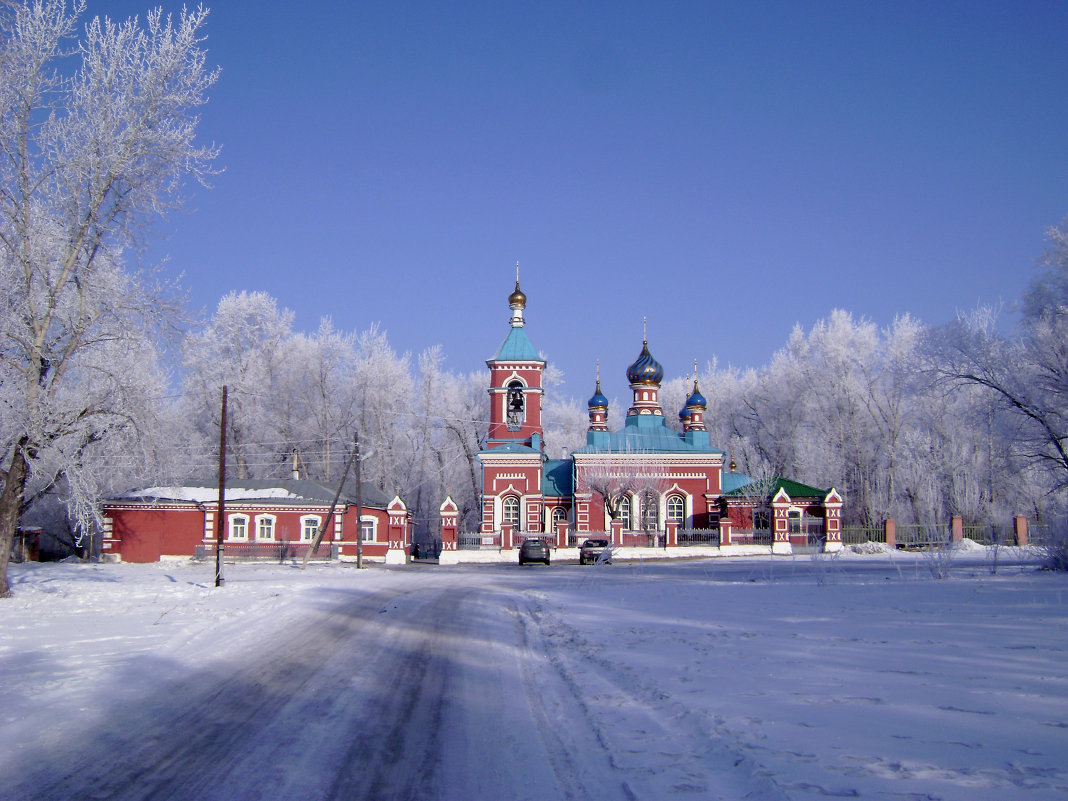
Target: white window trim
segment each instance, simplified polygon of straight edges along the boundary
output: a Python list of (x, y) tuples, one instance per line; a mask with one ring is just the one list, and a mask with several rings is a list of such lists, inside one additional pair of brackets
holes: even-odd
[[(300, 519), (300, 538), (302, 542), (311, 542), (314, 536), (314, 531), (317, 531), (322, 522), (322, 517), (319, 515), (302, 515)], [(306, 536), (309, 521), (314, 524), (314, 529), (311, 536)]]
[[(685, 496), (677, 492), (671, 492), (665, 499), (665, 514), (664, 519), (666, 523), (670, 519), (678, 522), (680, 526), (684, 526), (687, 519), (687, 500)], [(681, 516), (676, 518), (670, 517), (670, 502), (676, 499), (681, 502)]]
[[(277, 540), (277, 519), (276, 515), (270, 514), (260, 514), (255, 517), (255, 526), (254, 531), (256, 541), (273, 542)], [(270, 537), (261, 537), (260, 529), (261, 521), (270, 523), (271, 534)]]
[[(364, 515), (360, 519), (360, 523), (358, 527), (359, 533), (363, 543), (373, 543), (378, 541), (377, 535), (378, 533), (378, 520), (374, 516)], [(370, 524), (370, 532), (368, 537), (364, 530), (365, 524)]]
[[(249, 538), (249, 529), (250, 519), (249, 515), (241, 513), (233, 513), (228, 515), (228, 523), (227, 540), (247, 542)], [(239, 521), (243, 522), (244, 536), (235, 535), (235, 521)]]
[[(623, 523), (623, 531), (633, 531), (633, 522), (635, 502), (634, 494), (627, 494), (620, 503), (619, 510), (619, 516)], [(627, 512), (624, 515), (624, 505)]]
[[(512, 525), (516, 530), (520, 529), (522, 521), (522, 515), (523, 507), (522, 498), (515, 495), (508, 495), (501, 498), (501, 525)], [(509, 500), (514, 500), (516, 503), (516, 518), (514, 522), (506, 520), (506, 505)]]

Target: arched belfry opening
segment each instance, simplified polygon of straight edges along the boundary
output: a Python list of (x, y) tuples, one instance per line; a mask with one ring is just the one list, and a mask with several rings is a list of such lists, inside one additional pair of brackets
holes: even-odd
[(524, 388), (521, 382), (513, 380), (508, 384), (507, 391), (506, 407), (507, 411), (507, 425), (509, 431), (520, 431), (525, 420), (525, 409)]

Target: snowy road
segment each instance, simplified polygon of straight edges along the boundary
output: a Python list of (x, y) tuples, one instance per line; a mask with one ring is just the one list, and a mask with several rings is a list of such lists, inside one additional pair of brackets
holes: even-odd
[(826, 563), (811, 559), (717, 560), (601, 566), (376, 569), (235, 565), (223, 589), (209, 587), (201, 564), (17, 566), (16, 597), (0, 609), (0, 801), (336, 799), (471, 801), (583, 799), (611, 801), (701, 799), (929, 798), (991, 801), (1068, 798), (1068, 673), (1068, 586), (1063, 578), (1019, 564), (991, 577), (980, 555), (955, 567), (955, 579), (933, 582), (924, 561), (907, 556)]
[[(576, 672), (541, 626), (538, 605), (518, 586), (472, 585), (470, 573), (425, 572), (420, 582), (369, 592), (333, 588), (301, 619), (291, 610), (276, 614), (270, 639), (241, 648), (204, 670), (165, 682), (147, 697), (131, 696), (103, 730), (82, 732), (52, 757), (21, 766), (23, 775), (9, 797), (21, 799), (229, 799), (649, 799), (666, 783), (687, 796), (700, 787), (702, 797), (738, 798), (762, 787), (759, 798), (775, 797), (768, 783), (748, 775), (741, 755), (724, 751), (717, 757), (730, 771), (720, 793), (709, 787), (709, 775), (692, 776), (690, 758), (672, 754), (672, 750), (692, 751), (691, 732), (673, 730), (654, 708), (644, 706), (592, 669)], [(659, 754), (655, 783), (648, 787), (650, 746)], [(625, 730), (631, 741), (607, 745), (608, 731)], [(608, 699), (592, 715), (590, 698)], [(627, 748), (642, 756), (628, 763)]]

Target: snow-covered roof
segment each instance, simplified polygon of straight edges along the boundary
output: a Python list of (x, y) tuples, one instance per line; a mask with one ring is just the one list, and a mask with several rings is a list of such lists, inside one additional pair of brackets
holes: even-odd
[[(333, 501), (336, 491), (311, 480), (248, 479), (226, 481), (225, 502), (264, 501), (297, 505), (306, 504), (328, 504)], [(212, 503), (218, 500), (218, 483), (194, 480), (189, 480), (135, 489), (109, 499), (113, 501), (140, 502), (167, 502)], [(375, 488), (364, 484), (361, 488), (361, 500), (364, 505), (384, 509), (388, 504), (381, 492)], [(350, 480), (339, 499), (339, 503), (355, 503), (355, 488)]]

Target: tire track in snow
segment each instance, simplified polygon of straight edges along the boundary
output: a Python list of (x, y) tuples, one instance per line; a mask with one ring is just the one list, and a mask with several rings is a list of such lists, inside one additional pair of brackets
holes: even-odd
[(669, 798), (780, 801), (790, 798), (761, 765), (748, 756), (741, 744), (718, 732), (673, 699), (652, 680), (634, 676), (629, 669), (598, 658), (582, 638), (581, 633), (531, 599), (527, 613), (528, 639), (543, 649), (541, 658), (553, 668), (561, 685), (566, 687), (576, 707), (595, 732), (600, 746), (610, 755), (612, 768), (618, 772), (628, 797), (637, 801), (658, 801)]

